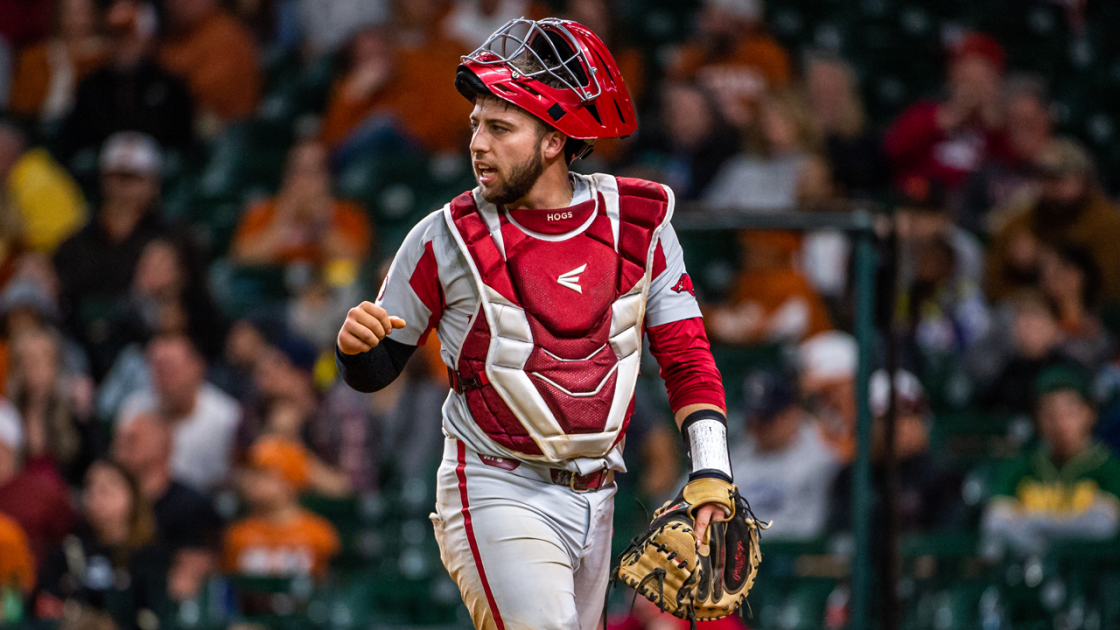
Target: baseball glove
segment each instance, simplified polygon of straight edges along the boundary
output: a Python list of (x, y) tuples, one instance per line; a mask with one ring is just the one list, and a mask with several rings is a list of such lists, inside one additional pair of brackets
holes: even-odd
[[(616, 577), (656, 604), (662, 611), (692, 622), (714, 620), (733, 614), (743, 604), (752, 585), (761, 559), (759, 531), (769, 527), (769, 523), (760, 525), (736, 487), (718, 479), (699, 479), (687, 484), (674, 500), (657, 510), (648, 529), (636, 537), (622, 554)], [(718, 503), (730, 508), (731, 518), (710, 523), (705, 535), (706, 541), (698, 550), (694, 531), (696, 507), (704, 503)]]

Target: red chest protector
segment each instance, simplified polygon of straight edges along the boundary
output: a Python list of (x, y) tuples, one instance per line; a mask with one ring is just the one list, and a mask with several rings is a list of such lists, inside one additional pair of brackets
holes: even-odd
[(496, 443), (525, 458), (558, 461), (575, 457), (603, 457), (620, 441), (630, 416), (641, 353), (641, 333), (658, 235), (671, 218), (674, 198), (667, 187), (645, 181), (597, 174), (587, 177), (595, 207), (583, 224), (560, 236), (532, 233), (514, 223), (490, 203), (477, 203), (473, 192), (463, 193), (444, 208), (445, 219), (470, 268), (480, 295), (480, 305), (455, 362), (459, 386), (475, 422)]

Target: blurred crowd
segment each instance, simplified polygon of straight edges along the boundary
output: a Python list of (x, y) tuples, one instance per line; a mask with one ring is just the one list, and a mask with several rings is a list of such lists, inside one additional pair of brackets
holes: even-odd
[[(1120, 531), (1120, 208), (1114, 199), (1115, 174), (1098, 169), (1103, 149), (1068, 135), (1048, 75), (1017, 66), (1002, 40), (979, 29), (945, 28), (920, 63), (932, 67), (928, 90), (890, 108), (864, 106), (874, 77), (829, 39), (801, 46), (787, 36), (798, 0), (702, 0), (658, 6), (659, 25), (637, 1), (579, 0), (0, 0), (0, 536), (0, 622), (58, 623), (76, 628), (151, 628), (181, 624), (216, 576), (299, 577), (325, 584), (354, 544), (320, 506), (423, 494), (441, 454), (440, 407), (448, 387), (434, 337), (390, 389), (359, 395), (336, 379), (333, 339), (348, 307), (373, 296), (405, 226), (473, 184), (464, 163), (470, 106), (452, 87), (456, 62), (510, 18), (560, 15), (592, 27), (611, 47), (641, 114), (640, 131), (628, 139), (602, 141), (575, 169), (654, 179), (675, 189), (678, 230), (691, 216), (875, 210), (878, 259), (874, 368), (870, 389), (876, 530), (974, 532), (976, 554), (990, 561), (1039, 555), (1063, 541), (1108, 541)], [(681, 230), (692, 279), (729, 395), (733, 469), (757, 516), (775, 522), (764, 539), (785, 544), (836, 539), (851, 528), (857, 387), (851, 240), (842, 231), (701, 233)], [(627, 503), (659, 504), (679, 487), (682, 453), (653, 364), (648, 363), (630, 428), (617, 527), (621, 544), (645, 518)], [(1031, 0), (1075, 39), (1093, 28), (1098, 3)], [(640, 605), (610, 628), (681, 627)], [(368, 183), (397, 170), (432, 169), (414, 188)], [(319, 86), (297, 116), (285, 116), (288, 84)], [(448, 198), (426, 201), (423, 182), (451, 180)], [(255, 133), (261, 151), (229, 155), (232, 146)], [(262, 604), (242, 593), (232, 607), (244, 613)], [(362, 552), (371, 567), (395, 542)], [(244, 186), (232, 174), (265, 172)]]

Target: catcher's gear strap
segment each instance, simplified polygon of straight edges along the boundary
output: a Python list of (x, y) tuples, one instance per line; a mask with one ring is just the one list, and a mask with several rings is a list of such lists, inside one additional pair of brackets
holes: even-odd
[(682, 422), (681, 431), (690, 463), (690, 481), (705, 478), (718, 478), (730, 484), (733, 480), (727, 438), (727, 422), (725, 416), (718, 411), (710, 409), (704, 409), (692, 413)]

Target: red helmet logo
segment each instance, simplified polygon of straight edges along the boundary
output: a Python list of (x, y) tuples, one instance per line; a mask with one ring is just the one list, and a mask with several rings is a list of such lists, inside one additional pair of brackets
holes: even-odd
[(456, 78), (456, 86), (463, 95), (472, 100), (481, 93), (488, 93), (520, 107), (571, 138), (586, 140), (627, 136), (637, 130), (637, 120), (627, 89), (614, 59), (598, 36), (579, 23), (553, 18), (536, 21), (520, 18), (509, 22), (497, 31), (478, 49), (464, 57)]

